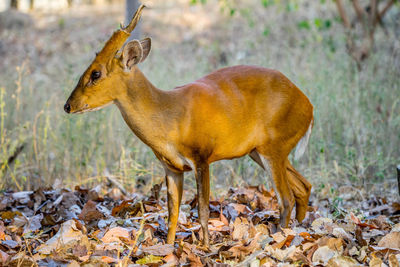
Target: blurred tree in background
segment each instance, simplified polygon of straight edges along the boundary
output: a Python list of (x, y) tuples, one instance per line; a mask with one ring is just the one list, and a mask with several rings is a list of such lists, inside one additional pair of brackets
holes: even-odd
[(18, 9), (18, 0), (10, 0), (10, 8), (13, 8)]
[[(396, 0), (332, 0), (336, 4), (339, 17), (341, 22), (345, 29), (346, 35), (346, 44), (348, 53), (356, 63), (359, 70), (362, 68), (362, 63), (371, 53), (374, 47), (376, 30), (379, 25), (386, 32), (385, 24), (383, 20), (388, 11), (400, 1)], [(266, 8), (273, 5), (278, 5), (287, 12), (298, 11), (298, 0), (261, 0), (260, 4)], [(213, 0), (219, 3), (223, 12), (227, 11), (232, 17), (238, 10), (238, 2), (234, 0)], [(317, 28), (321, 28), (317, 24), (324, 24), (328, 29), (332, 21), (323, 17), (315, 21)], [(298, 24), (299, 28), (310, 29), (309, 21), (303, 21)], [(208, 0), (190, 0), (190, 4), (206, 4)], [(320, 0), (321, 5), (326, 4), (327, 0)], [(240, 10), (239, 10), (239, 13), (246, 14)]]
[[(345, 27), (347, 39), (347, 47), (349, 55), (355, 60), (359, 69), (361, 69), (363, 61), (369, 56), (374, 45), (375, 37), (375, 32), (378, 26), (385, 30), (383, 19), (388, 10), (398, 1), (394, 0), (382, 1), (377, 0), (363, 1), (367, 3), (364, 3), (358, 0), (353, 0), (346, 4), (341, 0), (335, 0), (337, 9), (342, 21), (343, 26)], [(350, 17), (348, 14), (352, 6), (354, 10), (354, 16)]]

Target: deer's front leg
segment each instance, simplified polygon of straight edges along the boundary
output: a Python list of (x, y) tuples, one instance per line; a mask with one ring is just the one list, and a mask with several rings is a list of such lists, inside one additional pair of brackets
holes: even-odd
[(179, 216), (179, 209), (182, 197), (183, 185), (183, 178), (184, 176), (182, 172), (180, 173), (172, 171), (166, 168), (166, 180), (167, 186), (168, 208), (168, 214), (169, 212), (168, 221), (168, 227), (167, 244), (173, 244), (175, 240), (176, 229)]
[(207, 247), (209, 246), (209, 234), (208, 230), (209, 208), (210, 182), (209, 179), (209, 165), (206, 163), (202, 164), (199, 164), (196, 169), (196, 177), (198, 197), (198, 211), (199, 219), (201, 226), (203, 234), (203, 245)]

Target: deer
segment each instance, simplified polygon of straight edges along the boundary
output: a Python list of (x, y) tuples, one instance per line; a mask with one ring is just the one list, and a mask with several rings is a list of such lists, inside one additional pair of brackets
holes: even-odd
[(220, 160), (238, 158), (247, 155), (272, 176), (272, 184), (277, 196), (280, 215), (280, 228), (288, 227), (292, 211), (295, 207), (297, 221), (302, 222), (306, 214), (312, 185), (291, 165), (288, 156), (296, 146), (295, 158), (299, 158), (305, 151), (313, 125), (313, 106), (305, 94), (293, 83), (279, 71), (262, 67), (242, 65), (227, 67), (217, 70), (191, 83), (168, 90), (161, 90), (154, 86), (139, 69), (137, 65), (146, 59), (151, 49), (151, 39), (133, 40), (125, 43), (141, 17), (144, 4), (138, 8), (127, 26), (116, 30), (80, 78), (75, 88), (64, 105), (65, 112), (75, 114), (98, 110), (114, 103), (120, 111), (125, 122), (136, 136), (151, 149), (164, 168), (167, 188), (168, 222), (167, 244), (174, 244), (183, 189), (184, 172), (194, 171), (197, 186), (198, 206), (198, 216), (202, 234), (202, 244), (206, 247), (210, 245), (208, 228), (209, 212), (210, 184), (209, 164)]

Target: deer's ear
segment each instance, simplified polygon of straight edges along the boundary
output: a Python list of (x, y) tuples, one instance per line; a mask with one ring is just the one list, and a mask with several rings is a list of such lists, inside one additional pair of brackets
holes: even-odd
[(141, 62), (143, 62), (147, 57), (150, 52), (151, 48), (151, 38), (146, 38), (142, 40), (141, 39), (140, 43), (142, 47), (142, 49), (143, 55), (140, 61)]
[(144, 61), (147, 57), (151, 49), (151, 38), (146, 38), (140, 41), (136, 40), (133, 40), (127, 43), (124, 47), (122, 53), (122, 62), (125, 68), (129, 70), (135, 65), (139, 63)]
[(143, 48), (141, 44), (138, 40), (132, 40), (125, 45), (123, 49), (122, 56), (122, 62), (125, 68), (129, 70), (135, 65), (139, 63), (142, 60), (143, 56)]

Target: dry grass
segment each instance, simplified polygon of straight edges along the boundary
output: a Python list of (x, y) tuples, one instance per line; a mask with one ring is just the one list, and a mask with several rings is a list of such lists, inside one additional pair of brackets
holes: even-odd
[[(375, 53), (365, 64), (363, 72), (358, 72), (345, 50), (344, 34), (341, 25), (333, 20), (332, 28), (321, 31), (312, 26), (310, 30), (302, 30), (297, 26), (300, 21), (319, 17), (334, 18), (335, 10), (331, 3), (311, 5), (302, 0), (298, 11), (288, 12), (274, 5), (266, 9), (257, 1), (248, 1), (239, 5), (240, 12), (232, 18), (221, 12), (212, 0), (206, 5), (190, 6), (182, 1), (177, 5), (168, 5), (161, 1), (152, 1), (151, 8), (144, 12), (142, 28), (145, 35), (153, 37), (153, 51), (140, 68), (158, 88), (167, 89), (189, 82), (225, 65), (252, 64), (278, 69), (284, 73), (308, 95), (315, 107), (315, 125), (306, 156), (294, 164), (318, 188), (329, 183), (361, 185), (368, 192), (377, 188), (389, 194), (394, 193), (395, 164), (400, 162), (400, 96), (399, 70), (400, 55), (399, 26), (394, 19), (397, 14), (387, 16), (388, 35), (378, 31)], [(0, 29), (0, 54), (3, 59), (0, 63), (0, 95), (1, 135), (0, 162), (4, 162), (20, 144), (25, 143), (26, 147), (11, 166), (1, 166), (0, 189), (14, 188), (25, 189), (61, 182), (67, 185), (97, 183), (104, 180), (105, 171), (112, 173), (131, 190), (144, 184), (144, 191), (154, 182), (162, 179), (162, 170), (151, 151), (132, 134), (124, 123), (116, 107), (80, 116), (69, 116), (62, 111), (63, 104), (83, 71), (111, 33), (123, 19), (123, 6), (81, 8), (56, 14), (32, 13), (35, 26), (13, 29)], [(212, 164), (212, 187), (218, 192), (230, 185), (253, 184), (266, 181), (264, 173), (249, 158)], [(186, 188), (193, 187), (194, 182), (189, 174)]]

